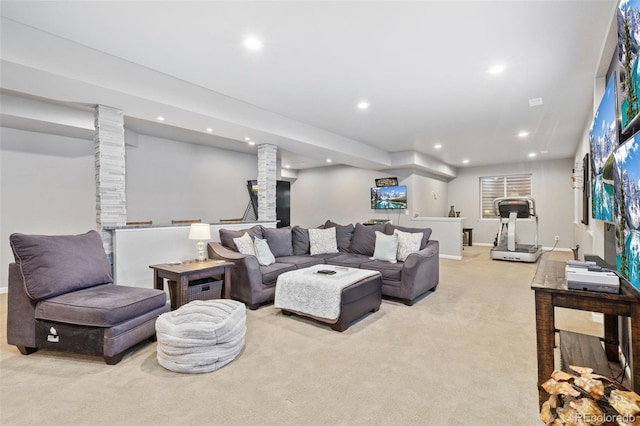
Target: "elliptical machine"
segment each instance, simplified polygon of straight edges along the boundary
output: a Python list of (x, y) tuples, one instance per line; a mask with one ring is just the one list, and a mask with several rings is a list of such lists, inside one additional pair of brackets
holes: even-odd
[[(538, 236), (539, 230), (538, 217), (536, 213), (534, 199), (530, 197), (502, 197), (494, 200), (494, 209), (496, 214), (500, 219), (500, 226), (496, 242), (496, 246), (491, 250), (491, 257), (495, 260), (502, 260), (528, 262), (536, 262), (542, 253), (542, 248), (538, 244)], [(536, 227), (535, 240), (535, 244), (518, 244), (516, 241), (516, 225), (517, 219), (529, 219), (534, 218)], [(505, 228), (508, 232), (504, 235)]]

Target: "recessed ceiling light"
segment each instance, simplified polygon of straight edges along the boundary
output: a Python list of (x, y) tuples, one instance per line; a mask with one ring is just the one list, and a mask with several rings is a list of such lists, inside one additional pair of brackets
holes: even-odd
[(505, 68), (505, 66), (501, 64), (497, 64), (488, 69), (488, 73), (491, 74), (495, 75), (504, 72)]
[(435, 144), (434, 147), (436, 149), (440, 149), (442, 148), (442, 144)]
[(255, 142), (254, 141), (250, 141), (247, 143), (251, 146), (255, 145)]
[(518, 133), (518, 137), (523, 138), (527, 137), (529, 134), (529, 132), (524, 130)]
[(529, 153), (528, 156), (529, 158), (533, 158), (536, 157), (537, 154), (532, 152), (533, 153)]
[(214, 130), (211, 128), (207, 128), (206, 131), (210, 133)]
[(333, 161), (329, 158), (327, 159), (326, 160), (327, 163), (331, 163)]
[(369, 103), (365, 101), (362, 101), (357, 104), (357, 108), (363, 110), (368, 109), (370, 105)]
[(245, 137), (244, 139), (245, 141), (249, 141), (252, 139), (249, 137)]
[(288, 163), (287, 165), (286, 163), (285, 168), (290, 168), (291, 167)]
[(165, 121), (165, 118), (161, 116), (158, 116), (157, 119), (157, 121)]
[(243, 43), (246, 48), (252, 50), (258, 50), (262, 48), (262, 41), (259, 39), (253, 36), (248, 36), (250, 37), (245, 38), (244, 43)]
[(465, 159), (461, 162), (464, 164), (468, 164), (469, 162), (469, 160), (467, 159)]

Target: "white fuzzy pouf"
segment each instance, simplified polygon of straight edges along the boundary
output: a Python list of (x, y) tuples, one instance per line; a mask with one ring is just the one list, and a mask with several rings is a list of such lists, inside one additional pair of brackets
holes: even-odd
[(201, 373), (215, 371), (235, 359), (244, 346), (246, 327), (246, 309), (243, 303), (227, 299), (217, 299), (205, 301), (196, 300), (182, 306), (176, 310), (160, 315), (156, 321), (157, 347), (157, 360), (165, 368), (176, 372), (187, 373)]

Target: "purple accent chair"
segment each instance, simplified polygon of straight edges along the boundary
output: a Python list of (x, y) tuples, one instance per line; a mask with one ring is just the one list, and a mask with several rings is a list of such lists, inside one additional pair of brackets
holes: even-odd
[(113, 284), (110, 265), (105, 253), (100, 235), (95, 231), (90, 231), (85, 234), (52, 236), (16, 234), (10, 235), (10, 243), (15, 259), (9, 266), (7, 334), (8, 344), (17, 346), (20, 352), (26, 355), (41, 349), (49, 349), (103, 356), (108, 365), (118, 364), (126, 350), (146, 339), (155, 340), (155, 322), (159, 315), (170, 310), (165, 293), (161, 290), (130, 287)]

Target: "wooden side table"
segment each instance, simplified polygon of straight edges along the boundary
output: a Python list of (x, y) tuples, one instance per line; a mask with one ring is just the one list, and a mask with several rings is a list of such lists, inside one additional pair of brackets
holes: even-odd
[(175, 303), (172, 303), (172, 309), (176, 309), (184, 304), (189, 303), (188, 291), (189, 283), (193, 281), (209, 278), (216, 278), (220, 275), (224, 276), (223, 280), (222, 297), (228, 299), (230, 298), (231, 284), (231, 275), (230, 270), (234, 263), (225, 261), (208, 259), (202, 262), (196, 261), (192, 261), (184, 263), (174, 264), (164, 263), (166, 264), (151, 265), (150, 267), (154, 272), (154, 288), (164, 290), (164, 280), (166, 279), (176, 283), (176, 298)]
[(554, 369), (555, 324), (554, 319), (554, 308), (558, 307), (604, 313), (604, 350), (608, 361), (619, 361), (617, 348), (618, 336), (618, 316), (631, 318), (630, 324), (631, 342), (631, 359), (628, 360), (631, 373), (631, 384), (634, 392), (640, 392), (640, 299), (635, 291), (627, 281), (621, 277), (620, 294), (602, 293), (568, 289), (565, 274), (565, 262), (554, 260), (548, 260), (542, 257), (531, 286), (535, 293), (536, 326), (538, 373), (539, 399), (540, 404), (547, 400), (549, 395), (539, 386), (549, 379)]

